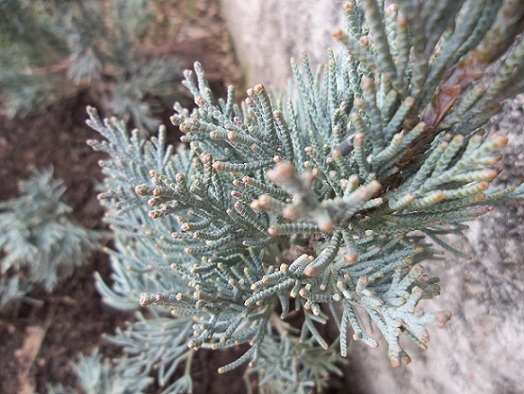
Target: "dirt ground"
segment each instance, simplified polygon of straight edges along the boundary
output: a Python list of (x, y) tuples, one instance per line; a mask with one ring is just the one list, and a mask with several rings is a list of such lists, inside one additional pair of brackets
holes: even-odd
[[(88, 264), (63, 283), (50, 295), (38, 288), (29, 295), (41, 302), (37, 305), (23, 304), (9, 308), (0, 314), (0, 394), (34, 392), (45, 393), (48, 385), (60, 383), (66, 387), (76, 387), (76, 376), (71, 366), (80, 353), (89, 354), (97, 345), (106, 358), (120, 355), (120, 349), (104, 340), (102, 334), (112, 334), (116, 327), (122, 327), (133, 315), (114, 310), (102, 303), (94, 285), (93, 273), (98, 272), (109, 282), (110, 271), (107, 256), (99, 252), (92, 256)], [(32, 113), (22, 119), (7, 119), (0, 107), (0, 202), (18, 195), (18, 180), (27, 179), (33, 169), (53, 166), (55, 177), (63, 180), (67, 187), (64, 199), (72, 206), (74, 218), (88, 229), (103, 229), (103, 211), (96, 198), (95, 183), (103, 179), (98, 163), (103, 156), (86, 145), (86, 139), (97, 138), (97, 134), (85, 125), (87, 105), (98, 106), (89, 91), (84, 89), (55, 103), (41, 113)], [(218, 96), (225, 96), (225, 85), (234, 84), (239, 92), (244, 91), (241, 74), (235, 63), (233, 52), (224, 24), (219, 16), (217, 0), (173, 1), (157, 2), (161, 10), (157, 16), (158, 30), (154, 32), (145, 51), (176, 55), (184, 68), (190, 68), (196, 59), (204, 65), (212, 88)], [(194, 393), (246, 393), (242, 368), (224, 375), (219, 375), (216, 370), (241, 354), (241, 349), (228, 352), (197, 352), (193, 370)], [(170, 142), (177, 143), (177, 131), (172, 125), (170, 129)], [(338, 392), (341, 384), (337, 379), (328, 392)], [(170, 107), (162, 115), (164, 124), (169, 124)], [(184, 105), (191, 105), (191, 101), (186, 97)], [(151, 393), (159, 392), (159, 388), (152, 388)]]

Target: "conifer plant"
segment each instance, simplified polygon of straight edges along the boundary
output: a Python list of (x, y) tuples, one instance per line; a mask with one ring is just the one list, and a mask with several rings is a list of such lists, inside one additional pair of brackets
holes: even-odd
[(176, 97), (177, 86), (174, 82), (181, 74), (177, 61), (173, 57), (146, 55), (143, 50), (144, 38), (151, 29), (154, 15), (154, 2), (146, 0), (87, 1), (83, 0), (57, 1), (53, 0), (28, 2), (24, 0), (1, 0), (0, 5), (0, 89), (8, 116), (23, 115), (35, 109), (42, 109), (63, 97), (70, 96), (82, 89), (89, 89), (106, 111), (132, 122), (135, 127), (146, 130), (156, 128), (160, 122), (154, 114), (162, 111), (166, 105), (164, 101)]
[(90, 254), (101, 248), (101, 240), (105, 234), (103, 232), (88, 230), (71, 219), (72, 208), (64, 202), (63, 195), (66, 189), (62, 181), (54, 180), (52, 168), (39, 171), (34, 171), (31, 178), (20, 182), (19, 187), (21, 194), (18, 198), (0, 203), (0, 311), (9, 303), (22, 299), (37, 285), (41, 285), (47, 292), (51, 292), (57, 285), (59, 280), (71, 276), (76, 268), (86, 263)]
[[(399, 340), (403, 335), (425, 350), (430, 326), (443, 327), (452, 315), (447, 311), (422, 311), (420, 306), (439, 294), (438, 278), (427, 275), (422, 267), (441, 257), (443, 249), (462, 255), (445, 243), (441, 236), (462, 233), (470, 221), (488, 212), (493, 204), (508, 198), (524, 198), (524, 185), (507, 188), (489, 186), (499, 173), (496, 166), (508, 141), (505, 137), (482, 129), (504, 100), (523, 91), (524, 83), (524, 9), (517, 0), (355, 0), (344, 3), (345, 29), (333, 33), (344, 46), (340, 54), (328, 50), (328, 63), (314, 73), (305, 56), (300, 64), (291, 59), (295, 87), (285, 96), (270, 94), (262, 84), (248, 90), (246, 99), (238, 105), (233, 86), (224, 99), (213, 97), (200, 64), (185, 73), (185, 85), (194, 96), (196, 108), (190, 111), (176, 104), (172, 121), (185, 134), (177, 151), (166, 145), (165, 128), (160, 128), (158, 136), (147, 141), (137, 132), (128, 133), (123, 123), (113, 118), (102, 122), (92, 107), (88, 124), (105, 138), (88, 143), (109, 155), (102, 165), (107, 177), (101, 199), (107, 210), (106, 219), (116, 234), (115, 250), (110, 250), (114, 282), (110, 288), (99, 278), (98, 287), (108, 304), (121, 309), (138, 309), (137, 301), (149, 311), (111, 339), (125, 347), (129, 357), (118, 361), (123, 373), (149, 374), (155, 366), (160, 385), (168, 384), (177, 366), (185, 363), (184, 374), (163, 392), (191, 391), (190, 368), (193, 352), (199, 349), (223, 349), (247, 343), (246, 353), (219, 369), (222, 373), (247, 364), (246, 376), (264, 392), (287, 393), (320, 391), (330, 373), (341, 373), (337, 366), (355, 340), (377, 348), (377, 334), (384, 337), (392, 367), (411, 362)], [(331, 320), (338, 329), (337, 338), (327, 338), (322, 327)], [(378, 329), (371, 333), (370, 323)]]

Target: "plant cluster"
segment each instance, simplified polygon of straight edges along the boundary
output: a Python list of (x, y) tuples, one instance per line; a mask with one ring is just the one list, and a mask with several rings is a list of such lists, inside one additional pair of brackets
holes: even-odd
[(80, 89), (89, 88), (93, 95), (106, 111), (132, 122), (134, 126), (144, 130), (156, 129), (160, 121), (154, 116), (174, 99), (174, 81), (179, 78), (180, 72), (177, 62), (171, 57), (146, 55), (141, 49), (141, 42), (154, 21), (153, 9), (150, 1), (142, 0), (84, 1), (85, 0), (32, 2), (20, 0), (2, 0), (0, 4), (0, 65), (3, 71), (0, 77), (0, 89), (9, 115), (26, 114), (29, 110), (46, 106), (62, 97), (70, 95)]
[[(323, 387), (327, 375), (338, 372), (337, 363), (347, 355), (352, 341), (378, 346), (368, 327), (373, 324), (387, 341), (389, 359), (394, 367), (411, 362), (399, 340), (403, 335), (425, 350), (430, 326), (443, 327), (451, 313), (423, 311), (418, 304), (439, 295), (438, 278), (427, 275), (422, 265), (441, 257), (443, 248), (461, 255), (442, 240), (443, 235), (463, 233), (468, 222), (489, 211), (492, 204), (507, 198), (524, 198), (524, 185), (504, 189), (491, 186), (508, 139), (482, 129), (503, 100), (524, 91), (524, 40), (518, 37), (524, 27), (524, 8), (514, 0), (472, 0), (414, 1), (353, 0), (344, 4), (345, 30), (334, 33), (344, 46), (340, 56), (328, 50), (329, 63), (314, 73), (305, 56), (301, 67), (293, 60), (294, 87), (285, 98), (268, 92), (263, 85), (256, 85), (240, 105), (231, 86), (225, 99), (214, 98), (200, 64), (185, 73), (185, 85), (194, 96), (197, 108), (191, 111), (176, 104), (172, 121), (185, 134), (178, 152), (166, 144), (165, 128), (160, 128), (158, 137), (146, 140), (136, 131), (129, 134), (123, 122), (113, 119), (102, 122), (92, 107), (88, 124), (102, 135), (104, 141), (89, 141), (93, 148), (110, 155), (102, 164), (106, 176), (104, 193), (99, 196), (107, 210), (106, 219), (115, 233), (115, 249), (110, 251), (114, 283), (110, 288), (98, 277), (98, 287), (106, 302), (119, 309), (137, 309), (137, 300), (150, 311), (113, 338), (130, 356), (117, 362), (146, 376), (156, 368), (161, 385), (168, 381), (182, 361), (187, 365), (182, 382), (187, 382), (192, 352), (198, 349), (222, 349), (247, 343), (247, 352), (219, 370), (225, 373), (248, 362), (247, 375), (265, 392), (306, 392)], [(326, 338), (321, 328), (331, 319), (339, 330), (336, 338)], [(165, 393), (179, 390), (180, 379), (165, 389)]]
[(53, 180), (53, 170), (35, 171), (29, 180), (21, 181), (19, 185), (21, 196), (16, 199), (0, 203), (0, 310), (9, 302), (22, 299), (36, 285), (42, 285), (47, 292), (53, 291), (59, 280), (72, 275), (75, 268), (84, 264), (90, 253), (100, 248), (101, 232), (87, 230), (70, 219), (71, 208), (62, 200), (66, 188), (61, 181)]
[[(143, 391), (150, 382), (146, 379), (143, 379), (131, 376), (124, 376), (110, 366), (108, 362), (103, 361), (98, 349), (96, 349), (87, 357), (81, 355), (78, 361), (73, 367), (78, 378), (78, 382), (84, 394), (97, 394), (101, 393), (108, 394), (132, 394)], [(76, 391), (70, 388), (66, 388), (62, 385), (55, 385), (47, 388), (46, 394), (76, 394)]]

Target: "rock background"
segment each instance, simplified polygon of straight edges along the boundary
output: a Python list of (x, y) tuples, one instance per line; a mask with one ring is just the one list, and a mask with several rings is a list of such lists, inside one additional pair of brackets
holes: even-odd
[(236, 53), (245, 74), (248, 87), (261, 83), (269, 87), (285, 88), (291, 73), (289, 62), (290, 58), (294, 57), (298, 60), (302, 58), (302, 53), (306, 51), (313, 69), (318, 65), (327, 61), (327, 47), (336, 47), (340, 44), (330, 36), (333, 28), (342, 26), (342, 0), (221, 0), (222, 14), (227, 23), (235, 45)]
[[(455, 238), (451, 241), (456, 248), (471, 255), (472, 261), (464, 261), (448, 254), (446, 261), (427, 262), (425, 268), (441, 279), (442, 295), (424, 306), (431, 310), (450, 310), (454, 316), (443, 330), (431, 329), (432, 339), (426, 352), (412, 346), (407, 346), (413, 361), (410, 365), (396, 369), (391, 368), (383, 345), (377, 349), (370, 349), (359, 343), (350, 355), (349, 364), (346, 370), (347, 392), (367, 394), (398, 393), (411, 394), (419, 393), (478, 394), (486, 393), (515, 394), (524, 392), (524, 203), (511, 201), (502, 204), (476, 222), (470, 224), (470, 228), (463, 238)], [(229, 25), (238, 57), (247, 77), (247, 86), (260, 83), (277, 88), (285, 89), (290, 74), (289, 57), (300, 58), (303, 51), (307, 51), (312, 64), (317, 65), (326, 61), (326, 48), (338, 46), (330, 34), (333, 29), (342, 27), (341, 14), (342, 0), (222, 0), (222, 13)], [(524, 182), (524, 95), (504, 104), (503, 112), (493, 118), (489, 127), (502, 133), (510, 138), (510, 144), (502, 164), (503, 170), (499, 180), (500, 184), (516, 184)]]

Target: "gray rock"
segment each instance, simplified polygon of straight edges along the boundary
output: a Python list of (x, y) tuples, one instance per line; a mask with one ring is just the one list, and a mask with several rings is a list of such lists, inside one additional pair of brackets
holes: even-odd
[[(429, 262), (424, 265), (432, 274), (441, 277), (442, 296), (423, 305), (427, 310), (450, 310), (454, 315), (445, 328), (430, 330), (432, 339), (426, 352), (406, 344), (413, 361), (409, 366), (393, 369), (389, 364), (384, 343), (377, 349), (370, 349), (359, 343), (355, 344), (346, 373), (347, 392), (368, 394), (395, 393), (473, 393), (523, 393), (524, 378), (524, 203), (509, 201), (498, 206), (492, 211), (473, 223), (463, 238), (456, 237), (450, 240), (456, 248), (473, 256), (471, 261), (462, 260), (454, 256), (446, 255), (446, 261)], [(338, 45), (330, 35), (332, 29), (341, 26), (341, 6), (344, 1), (312, 0), (222, 0), (223, 14), (229, 25), (240, 61), (247, 75), (248, 85), (259, 83), (284, 89), (290, 74), (289, 57), (300, 58), (303, 51), (307, 51), (312, 63), (317, 65), (326, 61), (326, 47)], [(501, 113), (493, 117), (489, 128), (510, 137), (510, 144), (502, 164), (503, 171), (498, 182), (502, 184), (518, 184), (524, 182), (524, 95), (505, 104)]]
[(320, 1), (316, 0), (221, 0), (222, 14), (226, 21), (230, 30), (236, 50), (237, 56), (245, 73), (247, 85), (252, 86), (261, 82), (268, 87), (285, 87), (291, 75), (291, 69), (289, 63), (290, 57), (301, 58), (304, 51), (308, 54), (312, 67), (325, 63), (327, 59), (327, 48), (339, 46), (338, 42), (330, 36), (334, 27), (342, 27), (342, 8), (343, 0)]

